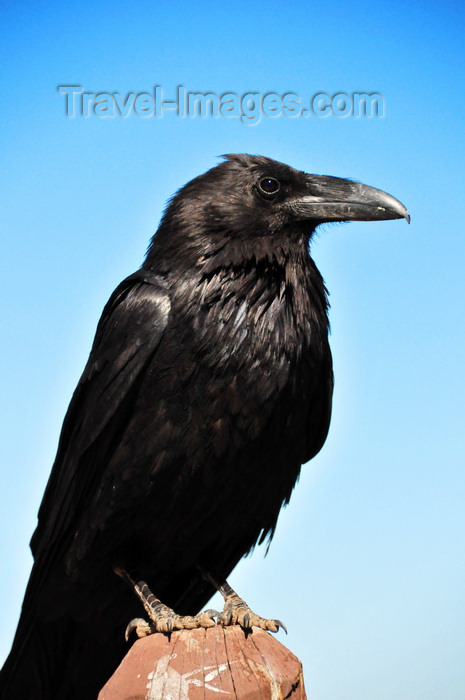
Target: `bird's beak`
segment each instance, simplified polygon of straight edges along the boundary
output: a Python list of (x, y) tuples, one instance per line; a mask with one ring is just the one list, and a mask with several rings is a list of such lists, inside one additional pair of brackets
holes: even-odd
[(319, 222), (340, 221), (371, 221), (404, 218), (410, 223), (410, 217), (409, 213), (402, 203), (384, 191), (359, 183), (337, 177), (308, 175), (308, 193), (288, 203), (294, 215), (300, 219), (315, 220)]

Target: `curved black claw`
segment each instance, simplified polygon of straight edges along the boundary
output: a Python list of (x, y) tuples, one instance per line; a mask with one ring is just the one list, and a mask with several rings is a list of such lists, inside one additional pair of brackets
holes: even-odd
[(229, 621), (227, 617), (222, 613), (218, 613), (216, 617), (217, 617), (217, 624), (219, 624), (223, 626), (227, 626), (229, 623)]
[(278, 629), (281, 628), (286, 634), (287, 635), (288, 633), (287, 628), (284, 624), (284, 623), (279, 620), (274, 620), (275, 623)]

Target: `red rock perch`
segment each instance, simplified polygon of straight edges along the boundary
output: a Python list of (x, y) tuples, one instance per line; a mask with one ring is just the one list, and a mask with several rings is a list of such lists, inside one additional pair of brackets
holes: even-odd
[(272, 635), (256, 628), (246, 638), (241, 628), (237, 626), (226, 627), (216, 626), (206, 629), (184, 630), (172, 633), (171, 639), (161, 634), (155, 634), (139, 640), (134, 644), (118, 668), (99, 694), (98, 700), (222, 700), (306, 700), (301, 662)]

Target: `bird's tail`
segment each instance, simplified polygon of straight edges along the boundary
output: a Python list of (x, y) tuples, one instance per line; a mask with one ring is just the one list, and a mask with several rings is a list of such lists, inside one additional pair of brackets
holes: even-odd
[[(31, 623), (28, 619), (21, 617), (11, 651), (0, 673), (0, 700), (95, 700), (99, 691), (117, 665), (118, 657), (116, 663), (110, 656), (110, 665), (107, 669), (106, 658), (94, 646), (91, 631), (87, 629), (84, 633), (74, 621), (65, 616), (53, 621), (36, 621)], [(27, 619), (27, 627), (23, 620)]]
[[(94, 610), (86, 621), (73, 619), (61, 609), (54, 615), (49, 604), (45, 615), (39, 602), (45, 603), (34, 595), (34, 577), (31, 576), (12, 648), (0, 673), (0, 700), (95, 700), (99, 692), (127, 651), (127, 645), (124, 639), (124, 624), (119, 621), (116, 598), (112, 609)], [(129, 590), (131, 604), (134, 597)]]
[(53, 697), (51, 690), (47, 685), (50, 679), (54, 677), (56, 669), (60, 662), (60, 631), (56, 625), (40, 625), (35, 621), (31, 620), (26, 611), (21, 617), (11, 650), (0, 673), (0, 700), (48, 700)]

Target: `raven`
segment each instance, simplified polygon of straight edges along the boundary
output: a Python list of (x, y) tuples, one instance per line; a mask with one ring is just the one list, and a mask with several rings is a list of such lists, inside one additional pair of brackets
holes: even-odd
[[(131, 621), (139, 633), (198, 625), (238, 623), (276, 629), (280, 622), (257, 617), (228, 586), (225, 580), (240, 559), (256, 545), (272, 537), (281, 507), (288, 502), (302, 465), (318, 453), (326, 438), (330, 420), (333, 381), (332, 362), (328, 339), (328, 300), (324, 282), (308, 251), (315, 228), (322, 222), (410, 218), (402, 203), (380, 190), (337, 177), (310, 175), (263, 156), (227, 155), (220, 164), (185, 185), (168, 204), (141, 268), (118, 285), (104, 309), (89, 358), (66, 415), (52, 472), (40, 507), (37, 527), (31, 542), (34, 561), (13, 646), (0, 676), (0, 698), (6, 700), (93, 700), (125, 654), (124, 628), (141, 606), (127, 582), (133, 583), (148, 612), (150, 622)], [(211, 597), (217, 586), (226, 598), (225, 612), (196, 614)], [(158, 598), (153, 597), (144, 581), (149, 582)]]

